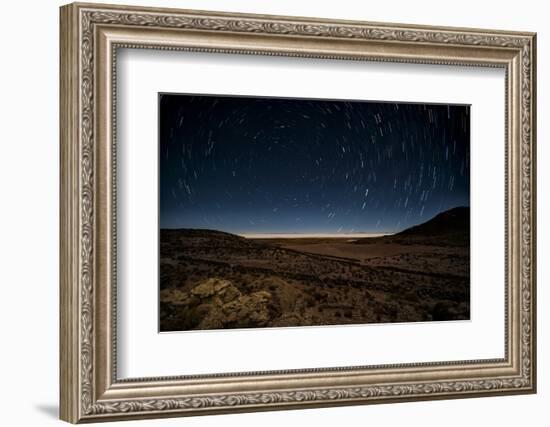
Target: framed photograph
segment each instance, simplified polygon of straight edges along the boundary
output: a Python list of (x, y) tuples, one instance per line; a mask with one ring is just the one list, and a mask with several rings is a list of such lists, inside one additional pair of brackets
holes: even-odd
[(536, 391), (535, 280), (536, 276), (535, 121), (535, 33), (436, 27), (72, 3), (61, 8), (61, 314), (61, 418), (72, 423), (297, 408), (528, 393)]

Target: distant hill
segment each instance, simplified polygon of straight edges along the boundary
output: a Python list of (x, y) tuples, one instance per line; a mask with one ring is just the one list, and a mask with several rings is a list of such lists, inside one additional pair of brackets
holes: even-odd
[(160, 239), (163, 245), (174, 245), (179, 248), (190, 247), (231, 247), (235, 248), (240, 247), (248, 247), (255, 244), (240, 236), (226, 232), (208, 229), (160, 229)]
[(421, 244), (441, 246), (465, 246), (469, 245), (470, 225), (470, 207), (456, 207), (438, 214), (428, 221), (412, 227), (390, 236), (385, 236), (377, 238), (365, 238), (357, 240), (355, 244), (367, 244), (383, 242), (388, 243), (411, 244)]
[(467, 207), (457, 207), (446, 211), (442, 212), (426, 222), (409, 228), (395, 235), (396, 236), (409, 236), (420, 235), (424, 236), (428, 235), (433, 236), (447, 235), (451, 233), (468, 231), (470, 223), (470, 209)]

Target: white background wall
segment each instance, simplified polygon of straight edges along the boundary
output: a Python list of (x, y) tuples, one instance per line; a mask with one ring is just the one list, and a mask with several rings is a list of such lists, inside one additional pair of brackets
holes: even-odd
[[(57, 418), (58, 386), (58, 86), (58, 6), (63, 3), (56, 0), (6, 2), (2, 5), (0, 87), (0, 321), (1, 328), (0, 377), (1, 425), (42, 426), (60, 424)], [(315, 425), (397, 425), (402, 422), (414, 426), (520, 425), (547, 425), (550, 381), (549, 371), (550, 337), (545, 336), (550, 320), (548, 309), (550, 298), (546, 287), (550, 270), (544, 260), (550, 256), (550, 244), (543, 237), (549, 235), (550, 195), (546, 189), (549, 179), (550, 152), (545, 142), (549, 136), (550, 128), (543, 118), (550, 116), (550, 100), (546, 76), (550, 75), (550, 34), (544, 2), (535, 0), (486, 2), (467, 0), (456, 2), (414, 0), (370, 2), (353, 0), (324, 1), (288, 0), (257, 1), (237, 0), (180, 0), (146, 1), (132, 0), (133, 4), (216, 10), (364, 20), (534, 31), (538, 32), (538, 166), (538, 184), (539, 318), (538, 322), (539, 390), (538, 395), (483, 398), (474, 399), (244, 414), (155, 421), (128, 422), (123, 425), (176, 425), (199, 426), (232, 425), (246, 426)]]

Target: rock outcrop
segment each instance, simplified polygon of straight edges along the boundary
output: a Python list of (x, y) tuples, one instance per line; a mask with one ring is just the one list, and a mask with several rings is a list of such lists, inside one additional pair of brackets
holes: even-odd
[(162, 290), (162, 300), (166, 302), (160, 308), (169, 311), (168, 316), (179, 323), (184, 322), (191, 329), (213, 329), (259, 327), (267, 325), (274, 315), (277, 315), (273, 302), (272, 294), (267, 291), (260, 291), (244, 294), (228, 280), (216, 278), (211, 278), (190, 289), (190, 293), (175, 289)]

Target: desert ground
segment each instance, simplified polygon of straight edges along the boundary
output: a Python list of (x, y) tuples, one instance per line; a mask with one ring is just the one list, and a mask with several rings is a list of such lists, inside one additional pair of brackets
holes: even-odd
[(173, 331), (260, 327), (302, 326), (391, 322), (467, 320), (470, 314), (469, 247), (469, 208), (457, 208), (441, 214), (423, 224), (390, 236), (364, 238), (330, 237), (311, 238), (293, 237), (248, 238), (213, 230), (183, 229), (163, 229), (160, 233), (160, 331)]

